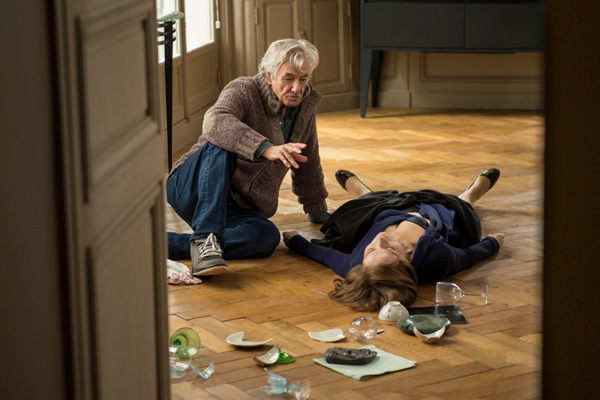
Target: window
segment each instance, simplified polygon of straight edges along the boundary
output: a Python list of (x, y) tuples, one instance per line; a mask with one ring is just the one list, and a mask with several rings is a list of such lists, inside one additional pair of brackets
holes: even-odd
[(185, 4), (186, 38), (187, 52), (190, 52), (213, 41), (213, 25), (212, 0), (184, 0)]
[[(178, 10), (177, 4), (177, 0), (157, 0), (157, 19), (175, 12)], [(175, 23), (175, 41), (173, 44), (173, 57), (175, 58), (181, 54), (180, 47), (180, 40), (177, 40), (177, 35), (180, 29), (180, 20)], [(159, 63), (163, 63), (165, 58), (164, 53), (164, 45), (160, 45), (158, 48)]]
[[(190, 52), (205, 45), (213, 42), (213, 23), (212, 0), (157, 0), (157, 17), (159, 18), (180, 10), (184, 10), (184, 19), (176, 21), (175, 42), (173, 45), (173, 58), (178, 57), (182, 51), (182, 41), (178, 39), (182, 31), (180, 26), (185, 26), (186, 52)], [(159, 46), (159, 62), (164, 62), (164, 46)]]

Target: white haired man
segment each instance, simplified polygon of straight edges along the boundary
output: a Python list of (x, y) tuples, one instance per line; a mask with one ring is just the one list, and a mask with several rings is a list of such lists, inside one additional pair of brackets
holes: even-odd
[(229, 270), (224, 259), (256, 258), (270, 256), (281, 241), (280, 231), (269, 219), (277, 210), (279, 189), (287, 171), (291, 168), (292, 188), (310, 221), (322, 224), (328, 217), (326, 200), (327, 196), (318, 148), (316, 125), (316, 106), (322, 96), (310, 86), (310, 78), (319, 61), (318, 50), (306, 40), (284, 39), (273, 42), (267, 50), (259, 66), (259, 73), (252, 77), (239, 77), (226, 85), (215, 104), (205, 114), (202, 134), (195, 145), (174, 164), (167, 181), (167, 200), (177, 213), (193, 230), (192, 234), (169, 233), (169, 258), (176, 259), (191, 256), (194, 276), (214, 275)]

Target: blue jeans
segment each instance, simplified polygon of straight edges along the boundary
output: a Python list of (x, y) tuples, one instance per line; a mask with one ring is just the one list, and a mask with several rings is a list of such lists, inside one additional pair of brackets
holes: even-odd
[(193, 230), (193, 234), (168, 233), (168, 242), (169, 258), (173, 259), (190, 258), (190, 241), (205, 238), (211, 233), (215, 234), (222, 245), (225, 259), (255, 258), (270, 256), (280, 242), (280, 233), (276, 226), (256, 210), (241, 208), (234, 202), (229, 193), (231, 181), (237, 162), (237, 155), (207, 142), (172, 173), (166, 183), (167, 200), (176, 212)]

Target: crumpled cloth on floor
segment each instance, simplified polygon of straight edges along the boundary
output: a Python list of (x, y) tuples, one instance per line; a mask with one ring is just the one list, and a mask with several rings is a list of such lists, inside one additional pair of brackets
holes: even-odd
[(413, 367), (416, 365), (416, 362), (387, 352), (380, 349), (373, 345), (368, 345), (361, 348), (376, 351), (377, 355), (374, 360), (367, 364), (363, 365), (349, 365), (328, 363), (324, 358), (318, 359), (313, 359), (314, 362), (331, 369), (339, 373), (357, 380), (365, 380), (385, 373), (397, 371)]
[(198, 284), (202, 283), (202, 280), (193, 276), (190, 271), (188, 267), (184, 264), (168, 259), (167, 260), (167, 279), (169, 284), (185, 284), (189, 285), (194, 284)]

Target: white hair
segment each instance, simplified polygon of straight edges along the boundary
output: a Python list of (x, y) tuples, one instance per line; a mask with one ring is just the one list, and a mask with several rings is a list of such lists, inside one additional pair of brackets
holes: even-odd
[[(318, 51), (314, 45), (307, 41), (302, 39), (282, 39), (273, 42), (269, 47), (265, 53), (258, 68), (259, 73), (266, 77), (270, 76), (275, 78), (279, 68), (289, 60), (296, 71), (306, 72), (310, 77), (319, 62), (319, 55)], [(307, 70), (303, 69), (305, 62)]]

